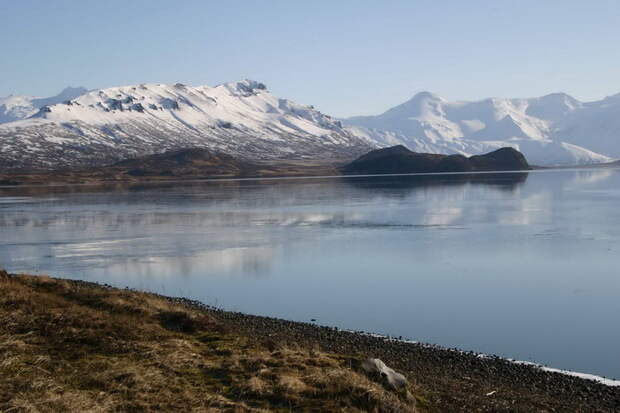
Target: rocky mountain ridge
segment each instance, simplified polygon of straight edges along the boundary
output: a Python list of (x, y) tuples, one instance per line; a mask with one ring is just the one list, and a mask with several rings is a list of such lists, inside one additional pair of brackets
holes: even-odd
[(303, 105), (274, 96), (263, 83), (247, 79), (214, 87), (158, 84), (143, 84), (86, 91), (82, 88), (68, 88), (53, 98), (38, 98), (15, 96), (0, 99), (0, 170), (36, 170), (97, 167), (128, 159), (187, 148), (203, 148), (250, 161), (289, 160), (318, 160), (345, 163), (375, 148), (403, 145), (416, 152), (462, 155), (466, 157), (508, 147), (521, 151), (532, 164), (546, 166), (608, 163), (620, 157), (620, 94), (595, 102), (581, 102), (567, 94), (558, 93), (530, 99), (487, 99), (475, 102), (450, 102), (429, 92), (421, 92), (408, 101), (376, 116), (364, 116), (339, 120), (320, 112), (310, 105)]
[(229, 154), (236, 157), (255, 160), (276, 159), (350, 159), (372, 149), (373, 145), (343, 128), (341, 122), (307, 105), (303, 105), (271, 95), (263, 83), (249, 80), (211, 87), (207, 86), (193, 87), (181, 84), (146, 84), (95, 90), (58, 104), (44, 106), (35, 114), (26, 119), (0, 125), (0, 159), (5, 169), (45, 169), (101, 166), (125, 159), (190, 147), (199, 147)]

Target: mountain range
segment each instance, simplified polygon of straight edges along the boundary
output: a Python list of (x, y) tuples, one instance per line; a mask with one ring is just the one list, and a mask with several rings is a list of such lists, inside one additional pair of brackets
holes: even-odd
[(609, 97), (600, 101), (583, 103), (563, 93), (552, 94), (537, 98), (523, 99), (503, 99), (493, 98), (472, 102), (462, 101), (450, 102), (429, 92), (420, 92), (408, 101), (376, 116), (359, 116), (343, 120), (356, 135), (365, 137), (380, 146), (389, 146), (401, 144), (416, 152), (422, 152), (470, 155), (486, 152), (503, 147), (510, 146), (522, 152), (532, 165), (570, 165), (600, 163), (620, 158), (620, 95)]
[(339, 121), (316, 110), (311, 106), (298, 104), (272, 95), (261, 82), (245, 80), (212, 87), (206, 86), (193, 87), (182, 84), (148, 84), (93, 90), (64, 102), (41, 107), (35, 114), (25, 119), (0, 125), (0, 159), (7, 169), (80, 167), (104, 165), (124, 159), (188, 147), (201, 147), (243, 158), (255, 160), (274, 159), (351, 159), (372, 149), (372, 145), (366, 140), (346, 130)]
[(334, 162), (346, 162), (375, 148), (403, 145), (413, 151), (471, 156), (510, 146), (522, 152), (531, 164), (548, 166), (604, 163), (620, 158), (620, 94), (595, 102), (582, 102), (562, 93), (527, 99), (488, 99), (472, 102), (449, 102), (429, 92), (418, 93), (410, 100), (379, 115), (337, 119), (320, 112), (313, 107), (277, 97), (270, 93), (264, 84), (253, 80), (242, 80), (213, 87), (159, 84), (143, 84), (102, 89), (67, 88), (57, 96), (46, 98), (15, 96), (0, 99), (0, 169), (42, 169), (87, 167), (111, 164), (126, 159), (185, 148), (203, 148), (228, 154), (247, 160), (293, 160), (316, 159)]

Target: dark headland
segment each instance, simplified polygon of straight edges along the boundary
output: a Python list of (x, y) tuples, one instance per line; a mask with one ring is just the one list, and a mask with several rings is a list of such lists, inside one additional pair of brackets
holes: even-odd
[(505, 147), (486, 154), (467, 157), (458, 154), (452, 155), (421, 153), (411, 151), (404, 146), (400, 145), (392, 147), (377, 149), (365, 154), (343, 167), (342, 171), (346, 174), (395, 174), (418, 173), (465, 172), (498, 171), (519, 171), (531, 169), (523, 154), (513, 148)]
[[(151, 412), (156, 411), (219, 412), (313, 411), (332, 412), (504, 412), (508, 413), (555, 412), (610, 413), (620, 411), (620, 388), (491, 357), (302, 323), (223, 311), (192, 301), (77, 281), (62, 280), (44, 276), (12, 275), (0, 270), (0, 411), (5, 412)], [(406, 377), (407, 383), (398, 389), (388, 385), (382, 377), (364, 371), (363, 362), (369, 358), (377, 358)]]

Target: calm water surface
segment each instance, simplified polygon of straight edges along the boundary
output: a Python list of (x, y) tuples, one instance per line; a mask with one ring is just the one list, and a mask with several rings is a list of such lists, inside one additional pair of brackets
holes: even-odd
[(186, 296), (227, 309), (272, 316), (379, 333), (547, 364), (556, 367), (620, 378), (620, 170), (585, 170), (467, 176), (389, 177), (204, 182), (98, 189), (79, 187), (48, 192), (33, 188), (0, 189), (0, 267), (133, 287), (173, 295)]

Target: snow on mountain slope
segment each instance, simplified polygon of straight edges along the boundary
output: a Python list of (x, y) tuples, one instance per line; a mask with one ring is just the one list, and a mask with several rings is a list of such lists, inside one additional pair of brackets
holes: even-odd
[(57, 95), (49, 98), (42, 98), (30, 96), (25, 96), (19, 95), (0, 98), (0, 123), (10, 122), (27, 118), (38, 112), (41, 107), (58, 103), (75, 98), (89, 91), (82, 87), (67, 87)]
[(429, 92), (423, 92), (378, 116), (355, 117), (344, 120), (347, 126), (311, 107), (275, 97), (259, 82), (244, 80), (214, 87), (200, 86), (145, 84), (88, 91), (82, 88), (67, 88), (59, 95), (46, 99), (18, 96), (0, 99), (0, 122), (12, 121), (0, 125), (0, 169), (74, 167), (102, 165), (123, 159), (187, 147), (202, 147), (249, 159), (351, 159), (376, 147), (402, 144), (417, 152), (442, 153), (458, 153), (468, 156), (489, 152), (508, 145), (524, 153), (530, 163), (537, 165), (566, 165), (604, 163), (620, 157), (620, 94), (599, 101), (584, 103), (562, 93), (527, 99), (487, 99), (475, 102), (449, 102)]
[(596, 152), (602, 153), (616, 159), (620, 158), (620, 94), (598, 101), (585, 103), (578, 109), (558, 121), (553, 132), (554, 137), (575, 145), (586, 147)]
[(5, 168), (38, 167), (70, 167), (100, 165), (127, 158), (187, 147), (202, 147), (252, 159), (352, 158), (371, 149), (374, 145), (344, 129), (339, 121), (319, 112), (312, 107), (277, 98), (268, 92), (263, 84), (255, 81), (246, 80), (213, 87), (199, 86), (149, 84), (94, 90), (66, 102), (42, 107), (36, 114), (25, 120), (0, 125), (0, 159), (4, 161)]
[(377, 116), (352, 117), (344, 120), (351, 132), (381, 146), (402, 144), (417, 152), (458, 153), (468, 156), (487, 152), (503, 146), (510, 146), (523, 152), (530, 163), (540, 165), (566, 165), (600, 163), (620, 156), (620, 95), (599, 102), (583, 103), (565, 94), (559, 93), (531, 99), (487, 99), (475, 102), (449, 102), (429, 92), (421, 92), (408, 101)]

